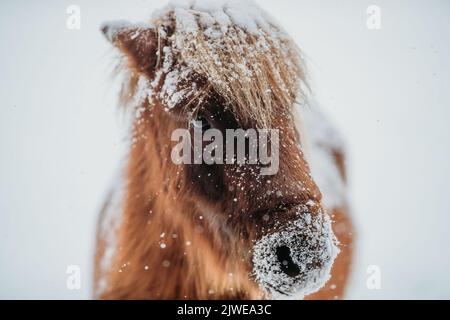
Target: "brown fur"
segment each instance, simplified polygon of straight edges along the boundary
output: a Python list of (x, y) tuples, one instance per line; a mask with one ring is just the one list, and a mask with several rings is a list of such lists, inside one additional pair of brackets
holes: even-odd
[[(269, 126), (280, 130), (280, 170), (275, 176), (258, 176), (250, 165), (239, 168), (234, 165), (174, 165), (170, 159), (170, 153), (174, 144), (170, 139), (170, 132), (187, 124), (187, 101), (183, 101), (185, 107), (166, 112), (162, 100), (144, 101), (142, 116), (134, 124), (135, 141), (130, 151), (125, 174), (125, 193), (123, 201), (121, 223), (118, 229), (114, 258), (109, 270), (102, 270), (100, 263), (105, 251), (104, 231), (99, 230), (97, 249), (95, 279), (96, 287), (101, 277), (107, 279), (107, 287), (99, 297), (106, 299), (257, 299), (266, 297), (252, 277), (251, 251), (253, 243), (264, 235), (269, 226), (275, 226), (275, 219), (282, 227), (294, 218), (289, 209), (312, 200), (320, 204), (321, 194), (311, 177), (309, 168), (299, 147), (299, 138), (294, 126), (291, 110), (300, 81), (305, 78), (296, 47), (289, 43), (292, 64), (290, 70), (276, 51), (271, 53), (275, 58), (270, 63), (276, 65), (289, 90), (278, 90), (265, 56), (257, 57), (255, 67), (265, 72), (257, 72), (259, 81), (243, 88), (233, 87), (229, 77), (224, 77), (234, 91), (230, 94), (206, 82), (203, 77), (205, 70), (198, 70), (189, 78), (205, 87), (201, 101), (195, 107), (197, 112), (206, 112), (221, 120), (217, 124), (220, 130), (237, 127), (252, 128)], [(138, 77), (144, 75), (152, 81), (161, 62), (154, 59), (142, 60), (161, 48), (162, 40), (156, 31), (146, 31), (141, 38), (130, 40), (131, 30), (117, 35), (114, 40), (127, 58), (129, 77), (121, 97), (127, 102), (135, 91)], [(311, 298), (331, 299), (342, 296), (348, 276), (351, 253), (350, 221), (344, 208), (326, 208), (332, 210), (335, 223), (345, 226), (336, 234), (341, 243), (341, 253), (333, 267), (331, 283), (336, 285), (336, 290), (326, 286)], [(282, 197), (267, 193), (268, 189), (281, 190)], [(266, 87), (274, 89), (269, 96), (259, 95)], [(271, 211), (274, 218), (264, 222), (262, 215)], [(314, 215), (322, 208), (318, 205), (311, 209)], [(245, 44), (250, 45), (256, 41), (245, 37)], [(276, 215), (280, 210), (286, 212), (281, 219)], [(199, 57), (208, 57), (208, 52), (203, 51)], [(161, 82), (154, 88), (157, 93), (161, 88)], [(202, 39), (196, 39), (201, 49)], [(243, 97), (243, 91), (252, 93)], [(167, 247), (160, 248), (162, 241)]]

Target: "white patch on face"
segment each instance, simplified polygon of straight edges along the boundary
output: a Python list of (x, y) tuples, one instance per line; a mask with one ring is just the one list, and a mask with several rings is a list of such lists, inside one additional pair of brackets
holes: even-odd
[(296, 122), (296, 127), (300, 134), (301, 146), (306, 160), (310, 166), (311, 170), (311, 175), (321, 192), (322, 196), (322, 203), (327, 210), (335, 208), (344, 207), (347, 202), (347, 190), (345, 182), (342, 177), (334, 155), (335, 150), (345, 154), (345, 145), (342, 139), (332, 123), (325, 116), (320, 110), (320, 106), (314, 101), (310, 101), (310, 105), (303, 106), (295, 105), (294, 113)]
[(329, 278), (332, 265), (339, 251), (336, 239), (331, 228), (331, 222), (327, 215), (320, 211), (314, 216), (300, 209), (298, 220), (294, 221), (286, 228), (279, 232), (265, 236), (254, 245), (253, 252), (253, 272), (256, 280), (264, 291), (274, 299), (301, 299), (305, 296), (319, 290)]

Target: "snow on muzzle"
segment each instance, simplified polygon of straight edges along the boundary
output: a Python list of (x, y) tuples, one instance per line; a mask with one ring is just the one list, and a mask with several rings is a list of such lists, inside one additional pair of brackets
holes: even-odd
[(271, 234), (267, 234), (257, 241), (253, 248), (253, 272), (256, 280), (264, 291), (273, 299), (286, 299), (290, 298), (299, 299), (320, 289), (330, 277), (331, 268), (335, 258), (339, 252), (336, 239), (331, 228), (331, 222), (327, 214), (320, 210), (313, 215), (304, 207), (300, 206), (294, 209), (297, 217), (280, 230)]

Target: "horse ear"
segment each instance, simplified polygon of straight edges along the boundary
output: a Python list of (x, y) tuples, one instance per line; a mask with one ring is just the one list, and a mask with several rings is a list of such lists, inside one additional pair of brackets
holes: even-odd
[(101, 30), (107, 39), (116, 47), (120, 49), (123, 54), (128, 57), (131, 68), (135, 69), (139, 72), (147, 73), (149, 76), (153, 76), (157, 62), (158, 38), (158, 33), (155, 28), (154, 28), (149, 25), (139, 24), (134, 24), (124, 21), (114, 21), (110, 22), (102, 23)]

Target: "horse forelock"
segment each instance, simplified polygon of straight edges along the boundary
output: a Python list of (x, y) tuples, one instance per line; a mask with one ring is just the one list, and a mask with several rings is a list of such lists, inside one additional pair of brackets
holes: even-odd
[(132, 71), (125, 83), (122, 96), (127, 102), (141, 100), (142, 93), (151, 100), (158, 100), (169, 111), (178, 107), (194, 111), (199, 108), (211, 94), (220, 95), (239, 120), (252, 123), (261, 128), (269, 127), (276, 115), (282, 112), (291, 112), (293, 104), (305, 100), (307, 84), (304, 64), (300, 51), (291, 38), (262, 11), (253, 18), (254, 27), (250, 27), (250, 22), (240, 22), (229, 6), (218, 7), (213, 10), (203, 9), (195, 4), (185, 7), (170, 5), (154, 17), (151, 24), (158, 33), (157, 55), (158, 59), (155, 72), (151, 75), (141, 75)]

